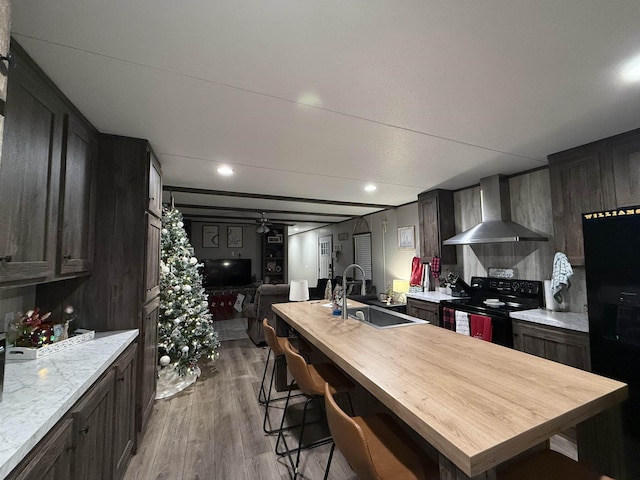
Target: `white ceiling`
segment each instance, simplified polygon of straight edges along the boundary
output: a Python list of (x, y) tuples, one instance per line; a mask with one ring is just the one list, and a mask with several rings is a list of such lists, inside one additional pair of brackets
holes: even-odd
[[(294, 212), (318, 212), (354, 216), (415, 201), (418, 192), (438, 187), (456, 189), (477, 183), (481, 177), (497, 173), (509, 174), (546, 165), (546, 155), (640, 126), (640, 84), (621, 80), (621, 69), (640, 54), (640, 2), (636, 0), (486, 0), (482, 1), (458, 0), (313, 0), (179, 0), (13, 0), (12, 34), (67, 96), (101, 132), (149, 139), (162, 165), (165, 185), (320, 200), (326, 204), (213, 195), (174, 193), (178, 205), (218, 205), (252, 210), (218, 212), (184, 207), (182, 212), (255, 219), (263, 209), (270, 218), (305, 226), (304, 220), (339, 221), (346, 217), (315, 217)], [(214, 172), (221, 163), (231, 164), (236, 173), (232, 178), (222, 178)], [(375, 194), (362, 191), (369, 181), (378, 185)], [(368, 206), (331, 205), (335, 201), (376, 205)]]

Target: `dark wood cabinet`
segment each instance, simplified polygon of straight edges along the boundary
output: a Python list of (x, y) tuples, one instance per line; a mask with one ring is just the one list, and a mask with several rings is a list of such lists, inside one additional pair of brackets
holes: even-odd
[(514, 319), (512, 322), (513, 328), (514, 349), (588, 371), (591, 371), (589, 337), (587, 333), (573, 331), (546, 325), (542, 325)]
[(600, 143), (587, 145), (549, 156), (549, 167), (555, 240), (555, 247), (557, 251), (564, 252), (572, 265), (584, 265), (584, 252), (581, 215), (585, 212), (607, 209), (615, 206), (611, 171), (604, 145)]
[(160, 170), (147, 141), (139, 139), (100, 134), (96, 212), (96, 236), (93, 275), (85, 281), (82, 310), (92, 321), (91, 327), (101, 331), (137, 328), (141, 332), (138, 344), (137, 365), (136, 424), (139, 431), (144, 431), (155, 396), (157, 335), (157, 296), (159, 292), (159, 277), (161, 221), (154, 213), (148, 210), (152, 197), (156, 198), (161, 188)]
[(150, 212), (159, 218), (162, 216), (162, 176), (160, 164), (151, 150), (147, 148), (147, 153), (149, 160), (149, 170), (148, 193), (148, 211)]
[(287, 240), (286, 225), (270, 225), (270, 231), (262, 235), (262, 278), (265, 284), (279, 284), (288, 283), (287, 274)]
[(429, 263), (434, 256), (439, 256), (443, 264), (457, 264), (456, 246), (446, 246), (441, 243), (455, 234), (453, 191), (438, 189), (418, 194), (419, 231), (421, 259), (423, 263)]
[(75, 478), (79, 479), (106, 480), (112, 478), (112, 459), (114, 384), (115, 370), (111, 369), (95, 384), (91, 388), (75, 406), (71, 412), (74, 422), (76, 441), (76, 447), (74, 456)]
[(141, 333), (140, 351), (138, 357), (139, 361), (138, 372), (139, 375), (137, 401), (137, 431), (143, 432), (151, 414), (156, 393), (157, 359), (158, 342), (157, 337), (157, 330), (160, 299), (158, 297), (143, 307), (143, 319)]
[(612, 138), (609, 143), (614, 177), (616, 203), (615, 207), (634, 206), (640, 204), (640, 129), (638, 129)]
[(144, 280), (145, 289), (144, 296), (145, 302), (149, 302), (159, 295), (160, 291), (160, 263), (161, 241), (161, 235), (162, 223), (160, 219), (148, 213), (146, 214), (147, 220), (146, 245), (146, 256)]
[(58, 262), (58, 272), (62, 274), (91, 272), (93, 260), (96, 164), (98, 151), (98, 144), (97, 135), (90, 126), (72, 114), (66, 114), (65, 119), (64, 140), (61, 170), (61, 181)]
[(628, 132), (548, 156), (556, 250), (566, 253), (572, 265), (579, 266), (584, 265), (584, 256), (582, 222), (582, 213), (606, 210), (640, 204), (640, 129)]
[(408, 297), (407, 300), (406, 311), (407, 315), (428, 321), (432, 324), (438, 326), (440, 325), (439, 304), (431, 302), (414, 299)]
[(63, 130), (64, 105), (19, 47), (12, 43), (11, 50), (15, 60), (15, 67), (10, 72), (5, 110), (4, 134), (0, 167), (0, 266), (0, 283), (36, 283), (52, 277), (55, 272), (56, 248), (56, 228), (58, 216), (58, 196), (60, 176), (61, 145)]
[(136, 378), (137, 380), (136, 369), (136, 345), (134, 344), (127, 348), (114, 364), (115, 378), (114, 403), (113, 426), (113, 478), (117, 480), (122, 479), (135, 448), (135, 408)]
[(65, 418), (56, 425), (43, 439), (37, 446), (16, 468), (7, 478), (7, 480), (69, 480), (75, 478), (73, 474), (73, 459), (75, 450), (74, 439), (74, 421), (70, 418)]
[(36, 284), (90, 273), (93, 259), (93, 207), (95, 195), (95, 162), (97, 158), (97, 132), (74, 108), (16, 42), (12, 41), (11, 52), (15, 59), (15, 68), (10, 69), (5, 114), (2, 161), (0, 165), (0, 234), (0, 284)]

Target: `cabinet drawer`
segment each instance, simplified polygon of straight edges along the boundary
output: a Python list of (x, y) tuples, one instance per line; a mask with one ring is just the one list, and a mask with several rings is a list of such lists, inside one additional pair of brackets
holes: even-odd
[(407, 298), (407, 314), (414, 317), (429, 321), (432, 325), (440, 326), (439, 319), (439, 304), (425, 301), (418, 300), (411, 298)]

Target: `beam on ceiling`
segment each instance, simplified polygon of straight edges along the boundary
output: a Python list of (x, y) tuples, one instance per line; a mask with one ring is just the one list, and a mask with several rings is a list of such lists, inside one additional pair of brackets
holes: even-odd
[(170, 192), (190, 193), (219, 196), (225, 196), (269, 200), (308, 203), (313, 203), (329, 205), (350, 206), (354, 207), (382, 209), (395, 208), (395, 205), (376, 204), (353, 202), (340, 201), (323, 199), (317, 199), (260, 194), (201, 189), (195, 188), (164, 185), (163, 190)]
[[(325, 213), (323, 212), (307, 212), (288, 210), (274, 210), (272, 209), (268, 210), (264, 209), (218, 206), (213, 206), (193, 204), (185, 204), (175, 203), (176, 208), (204, 209), (211, 210), (235, 211), (244, 212), (261, 213), (270, 214), (274, 213), (281, 214), (290, 214), (332, 217), (348, 218), (353, 218), (354, 215), (344, 214)], [(259, 217), (255, 218), (259, 220)]]

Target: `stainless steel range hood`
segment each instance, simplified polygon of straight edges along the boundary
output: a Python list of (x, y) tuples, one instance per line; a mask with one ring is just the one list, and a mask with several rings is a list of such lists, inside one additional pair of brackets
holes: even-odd
[(482, 222), (474, 227), (444, 241), (443, 245), (467, 245), (489, 243), (500, 243), (524, 241), (547, 241), (547, 238), (511, 220), (510, 199), (508, 177), (501, 175), (495, 175), (481, 179), (480, 183)]

